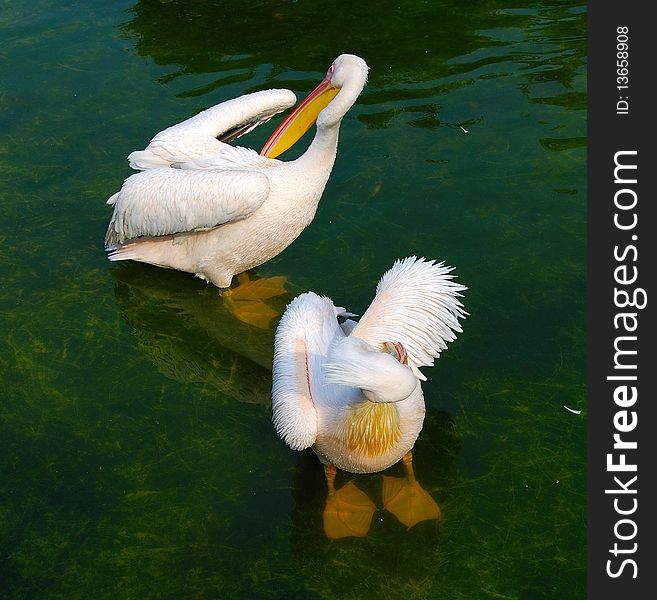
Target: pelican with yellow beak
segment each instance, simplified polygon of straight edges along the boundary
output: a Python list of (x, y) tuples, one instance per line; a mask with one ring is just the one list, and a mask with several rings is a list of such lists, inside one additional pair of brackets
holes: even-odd
[(281, 438), (294, 450), (313, 449), (325, 467), (329, 495), (324, 512), (324, 528), (328, 537), (364, 536), (368, 530), (376, 506), (352, 481), (335, 490), (336, 469), (354, 473), (373, 473), (381, 471), (403, 459), (406, 475), (404, 479), (384, 476), (382, 505), (410, 528), (421, 520), (440, 518), (437, 503), (419, 485), (413, 474), (411, 451), (423, 425), (425, 406), (421, 383), (426, 378), (419, 369), (431, 365), (461, 329), (459, 321), (467, 316), (458, 298), (465, 287), (453, 281), (450, 267), (420, 258), (410, 257), (398, 261), (381, 277), (374, 299), (358, 322), (344, 318), (353, 316), (327, 298), (309, 292), (294, 298), (283, 315), (276, 331), (273, 370), (272, 408), (274, 427)]
[[(120, 190), (107, 201), (114, 209), (105, 239), (105, 245), (110, 261), (133, 260), (191, 273), (221, 288), (229, 287), (234, 276), (268, 261), (290, 245), (312, 221), (335, 160), (341, 120), (358, 97), (366, 83), (368, 67), (363, 59), (344, 53), (334, 61), (322, 82), (279, 126), (259, 154), (251, 149), (232, 146), (227, 143), (294, 104), (296, 98), (290, 90), (269, 90), (254, 93), (219, 104), (157, 134), (145, 150), (134, 152), (129, 156), (131, 166), (142, 171), (125, 180)], [(315, 137), (306, 152), (296, 160), (284, 162), (275, 158), (293, 145), (316, 121), (317, 127)]]

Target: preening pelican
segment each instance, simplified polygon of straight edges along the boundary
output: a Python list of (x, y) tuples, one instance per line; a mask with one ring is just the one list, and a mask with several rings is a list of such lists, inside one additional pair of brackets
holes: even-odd
[[(130, 166), (143, 171), (130, 176), (107, 202), (115, 207), (104, 241), (111, 261), (134, 260), (192, 273), (222, 289), (230, 286), (233, 276), (266, 262), (291, 244), (312, 221), (335, 160), (340, 122), (366, 84), (368, 68), (362, 58), (344, 53), (336, 59), (319, 85), (290, 115), (273, 134), (260, 153), (225, 143), (243, 134), (294, 104), (296, 98), (290, 90), (266, 90), (224, 102), (157, 134), (145, 150), (134, 152), (129, 156)], [(275, 158), (296, 142), (316, 122), (316, 135), (306, 152), (295, 161), (283, 162)]]
[(348, 319), (341, 324), (337, 318), (353, 316), (327, 298), (308, 292), (297, 297), (287, 307), (276, 332), (273, 371), (273, 423), (278, 434), (292, 449), (301, 450), (312, 447), (325, 467), (330, 492), (324, 516), (325, 531), (329, 537), (366, 534), (375, 505), (351, 482), (336, 492), (333, 486), (335, 468), (354, 473), (371, 473), (383, 470), (404, 458), (408, 479), (402, 483), (392, 477), (384, 478), (384, 506), (410, 527), (418, 521), (439, 516), (439, 508), (413, 478), (410, 452), (422, 428), (425, 410), (421, 381), (426, 379), (419, 369), (432, 363), (462, 329), (458, 321), (466, 316), (459, 298), (466, 288), (453, 280), (450, 267), (420, 258), (410, 257), (396, 262), (379, 281), (374, 300), (358, 322)]

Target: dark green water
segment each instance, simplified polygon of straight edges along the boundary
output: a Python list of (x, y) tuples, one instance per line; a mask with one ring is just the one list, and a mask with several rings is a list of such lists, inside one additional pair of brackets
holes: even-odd
[[(553, 1), (237, 2), (96, 1), (86, 2), (6, 2), (0, 12), (0, 178), (2, 185), (0, 232), (0, 374), (0, 596), (12, 598), (188, 598), (577, 599), (585, 595), (585, 282), (586, 14), (582, 3)], [(322, 468), (311, 453), (293, 453), (276, 436), (269, 421), (272, 334), (235, 321), (213, 288), (188, 275), (136, 264), (112, 265), (101, 247), (110, 211), (104, 202), (130, 173), (125, 158), (158, 131), (220, 101), (259, 89), (287, 86), (303, 98), (342, 51), (360, 54), (371, 66), (369, 85), (343, 122), (337, 161), (314, 222), (289, 249), (256, 271), (259, 276), (286, 275), (291, 296), (311, 288), (360, 314), (369, 303), (378, 277), (399, 257), (415, 254), (448, 261), (466, 286), (464, 332), (426, 375), (427, 420), (415, 450), (416, 476), (441, 506), (443, 519), (407, 530), (387, 512), (376, 512), (369, 536), (328, 542), (322, 530), (321, 513), (326, 492)], [(357, 483), (380, 504), (381, 476), (357, 477)], [(278, 120), (240, 140), (259, 149)]]

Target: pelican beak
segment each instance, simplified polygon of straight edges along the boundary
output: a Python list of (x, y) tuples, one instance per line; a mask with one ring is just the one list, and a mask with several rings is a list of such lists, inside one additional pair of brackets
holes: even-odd
[(339, 92), (339, 88), (330, 82), (333, 69), (331, 67), (326, 77), (297, 107), (274, 132), (259, 154), (268, 158), (275, 158), (295, 144), (314, 124), (319, 114)]
[(395, 358), (402, 364), (408, 364), (408, 358), (406, 350), (403, 345), (399, 342), (384, 342), (382, 345), (382, 351), (391, 354)]

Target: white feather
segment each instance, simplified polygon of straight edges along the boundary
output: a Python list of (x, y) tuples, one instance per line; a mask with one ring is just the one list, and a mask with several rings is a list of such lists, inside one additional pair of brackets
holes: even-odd
[(391, 355), (377, 350), (362, 339), (353, 336), (336, 340), (329, 350), (327, 361), (323, 366), (324, 382), (357, 388), (363, 391), (366, 397), (373, 402), (398, 402), (407, 398), (416, 388), (418, 380), (410, 368), (400, 363)]
[(269, 194), (269, 180), (264, 174), (253, 171), (188, 171), (166, 168), (149, 170), (133, 175), (126, 180), (118, 194), (113, 195), (114, 212), (106, 235), (106, 248), (142, 236), (159, 236), (210, 228), (226, 223), (246, 218), (261, 206)]
[(238, 137), (267, 121), (276, 114), (294, 105), (297, 97), (288, 89), (272, 89), (257, 92), (226, 101), (207, 109), (188, 119), (156, 134), (145, 149), (131, 153), (128, 158), (131, 168), (142, 170), (168, 166), (174, 163), (187, 163), (212, 157), (219, 157), (223, 154), (229, 152), (231, 146), (216, 139), (231, 130), (240, 129)]
[[(308, 292), (297, 297), (288, 306), (279, 323), (276, 334), (273, 367), (272, 408), (274, 426), (279, 436), (293, 449), (300, 450), (313, 446), (317, 433), (317, 418), (311, 387), (312, 372), (316, 371), (318, 359), (336, 335), (342, 335), (337, 325), (337, 311), (332, 302), (327, 298)], [(306, 333), (312, 331), (312, 336)]]
[(170, 165), (174, 168), (189, 170), (228, 170), (251, 169), (268, 169), (281, 164), (281, 161), (264, 157), (252, 149), (224, 144), (225, 147), (220, 154), (195, 158), (191, 158), (186, 162), (175, 162)]
[(392, 268), (383, 275), (377, 287), (375, 298), (350, 335), (360, 338), (375, 346), (387, 341), (401, 342), (407, 351), (409, 364), (421, 380), (427, 379), (417, 368), (424, 366), (432, 366), (435, 359), (462, 330), (458, 321), (467, 315), (458, 299), (466, 287), (453, 281), (452, 268), (440, 263), (412, 256), (395, 262)]

